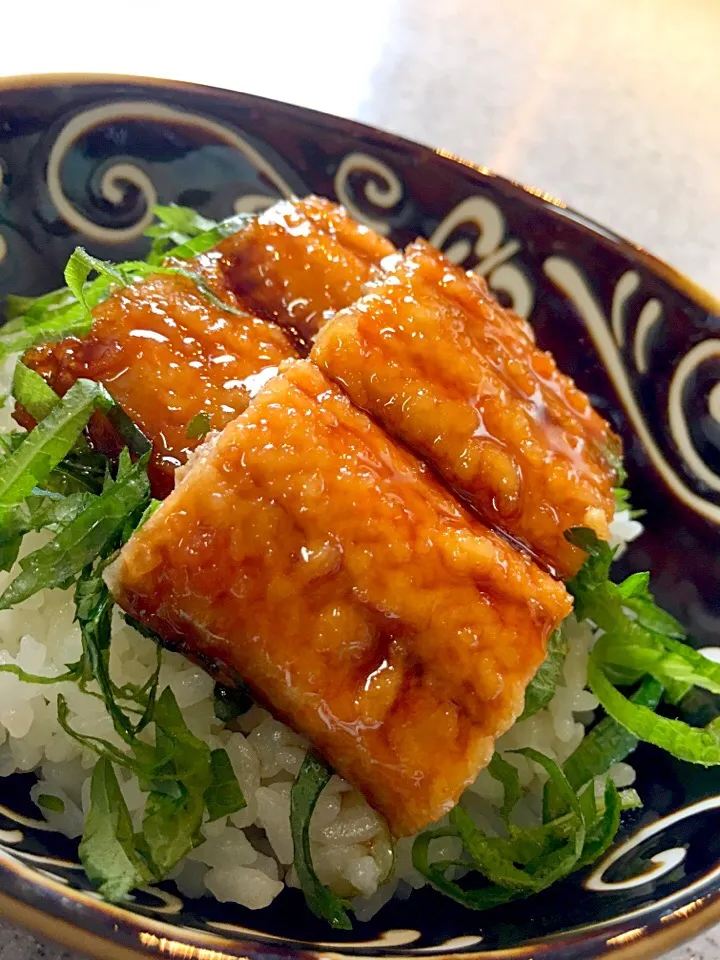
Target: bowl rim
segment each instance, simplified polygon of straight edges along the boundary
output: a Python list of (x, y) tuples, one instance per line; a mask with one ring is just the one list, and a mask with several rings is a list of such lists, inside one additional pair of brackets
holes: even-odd
[[(51, 878), (40, 877), (11, 856), (0, 856), (0, 915), (43, 938), (102, 960), (148, 960), (168, 953), (192, 960), (269, 960), (279, 955), (271, 943), (231, 941), (219, 934), (178, 927), (97, 899), (78, 902), (72, 919), (61, 916), (68, 890)], [(680, 271), (641, 246), (569, 206), (560, 199), (540, 189), (502, 175), (441, 148), (435, 148), (368, 124), (273, 98), (201, 83), (130, 74), (62, 72), (0, 76), (0, 96), (7, 91), (93, 86), (157, 87), (257, 107), (280, 108), (300, 119), (334, 127), (365, 142), (369, 139), (391, 147), (399, 145), (432, 158), (447, 170), (457, 172), (458, 167), (494, 181), (504, 192), (553, 209), (555, 215), (572, 220), (594, 239), (638, 263), (706, 311), (720, 317), (720, 299)], [(540, 952), (551, 954), (556, 946), (565, 958), (573, 957), (573, 947), (591, 948), (587, 958), (616, 958), (620, 960), (649, 960), (720, 922), (720, 886), (667, 915), (653, 918), (645, 925), (627, 929), (628, 922), (608, 920), (598, 931), (582, 927), (516, 947), (458, 954), (433, 953), (434, 960), (529, 960)], [(323, 960), (345, 960), (349, 956), (318, 945), (317, 952), (309, 947), (291, 946), (293, 956)], [(116, 942), (119, 922), (136, 928), (137, 946)], [(410, 957), (410, 952), (379, 954), (373, 945), (373, 956), (386, 960)], [(57, 910), (46, 910), (39, 903), (44, 899), (54, 900)], [(361, 945), (352, 956), (362, 960)], [(280, 940), (276, 948), (288, 952)]]
[(494, 181), (507, 192), (522, 195), (527, 200), (553, 207), (556, 213), (575, 222), (599, 240), (635, 259), (708, 312), (720, 316), (720, 294), (716, 295), (670, 264), (647, 249), (570, 206), (558, 197), (532, 185), (513, 179), (442, 148), (434, 148), (413, 139), (358, 121), (315, 109), (260, 95), (196, 82), (128, 74), (61, 72), (0, 76), (0, 95), (5, 91), (61, 86), (110, 85), (149, 86), (163, 89), (174, 88), (186, 92), (261, 105), (265, 104), (320, 123), (332, 122), (335, 127), (365, 139), (371, 137), (390, 146), (401, 144), (409, 149), (432, 155), (450, 170), (459, 166)]
[[(360, 945), (353, 954), (343, 954), (328, 946), (289, 947), (281, 941), (263, 943), (231, 940), (218, 933), (177, 927), (170, 923), (134, 913), (100, 899), (78, 902), (72, 919), (62, 915), (67, 890), (57, 881), (21, 876), (31, 869), (7, 860), (0, 863), (0, 916), (42, 938), (98, 960), (157, 960), (168, 955), (186, 960), (278, 960), (296, 957), (302, 960), (411, 960), (412, 953), (379, 953), (377, 945), (369, 948), (373, 952), (364, 954)], [(529, 942), (523, 946), (457, 953), (432, 952), (433, 960), (533, 960), (542, 953), (551, 960), (556, 949), (563, 960), (571, 960), (581, 952), (589, 960), (651, 960), (701, 934), (720, 919), (720, 889), (676, 910), (666, 918), (671, 921), (666, 925), (656, 920), (651, 924), (585, 934), (582, 930)], [(40, 898), (54, 899), (56, 909), (51, 911), (20, 897), (20, 891), (29, 887), (40, 892)], [(119, 943), (116, 936), (122, 923), (135, 944)]]

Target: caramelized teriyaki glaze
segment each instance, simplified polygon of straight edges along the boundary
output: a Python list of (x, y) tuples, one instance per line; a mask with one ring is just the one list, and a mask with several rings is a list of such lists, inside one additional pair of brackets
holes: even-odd
[[(163, 274), (119, 291), (93, 311), (94, 323), (90, 335), (35, 349), (26, 354), (25, 363), (40, 372), (61, 395), (81, 376), (102, 382), (154, 444), (150, 474), (155, 496), (164, 497), (172, 488), (174, 472), (200, 440), (186, 435), (189, 422), (199, 413), (208, 413), (210, 428), (219, 429), (244, 409), (264, 370), (306, 349), (311, 337), (328, 316), (361, 295), (363, 284), (380, 273), (378, 262), (395, 248), (386, 240), (350, 219), (344, 209), (322, 198), (309, 197), (302, 200), (282, 201), (191, 263), (225, 303), (248, 314), (243, 318), (214, 306), (190, 279)], [(114, 457), (122, 444), (104, 417), (94, 416), (90, 433), (96, 447)], [(15, 416), (24, 427), (33, 425), (21, 409)]]
[(574, 526), (590, 527), (606, 539), (614, 508), (613, 485), (616, 479), (607, 452), (619, 448), (619, 440), (569, 378), (559, 372), (551, 355), (535, 347), (530, 326), (492, 299), (483, 281), (456, 268), (424, 241), (416, 241), (388, 267), (387, 277), (372, 284), (363, 298), (340, 312), (320, 332), (311, 356), (364, 409), (426, 459), (492, 524), (526, 546), (558, 575), (569, 576), (578, 570), (585, 554), (568, 543), (563, 532)]
[(358, 786), (398, 835), (409, 834), (444, 815), (492, 754), (494, 739), (511, 725), (523, 708), (525, 688), (545, 656), (547, 637), (571, 609), (566, 588), (463, 510), (419, 461), (398, 446), (309, 361), (291, 361), (254, 397), (246, 411), (196, 453), (170, 497), (125, 546), (107, 578), (121, 607), (193, 657), (218, 661), (241, 676), (270, 709), (312, 740), (338, 772)]
[(308, 344), (322, 324), (335, 311), (351, 303), (362, 294), (363, 284), (379, 274), (379, 261), (396, 250), (389, 241), (351, 219), (344, 209), (323, 198), (311, 196), (301, 200), (281, 201), (253, 220), (241, 230), (224, 240), (212, 251), (199, 259), (202, 268), (215, 287), (232, 295), (250, 311), (292, 329)]
[[(174, 275), (159, 275), (121, 289), (93, 310), (94, 322), (91, 332), (82, 340), (73, 338), (29, 351), (23, 361), (38, 372), (62, 396), (79, 377), (101, 382), (154, 445), (150, 473), (155, 495), (163, 497), (172, 489), (174, 472), (201, 440), (188, 435), (188, 425), (197, 414), (206, 413), (210, 429), (220, 429), (246, 408), (251, 393), (280, 362), (296, 352), (281, 328), (253, 316), (236, 316), (213, 305), (190, 279)], [(119, 442), (106, 421), (96, 416), (91, 428), (91, 437), (105, 453), (114, 454)]]

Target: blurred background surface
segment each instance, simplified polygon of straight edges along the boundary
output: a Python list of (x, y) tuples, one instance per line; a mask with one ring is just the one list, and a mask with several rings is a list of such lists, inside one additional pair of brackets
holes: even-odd
[[(2, 4), (0, 11), (0, 76), (63, 72), (132, 74), (182, 79), (256, 93), (364, 121), (447, 150), (549, 192), (662, 257), (720, 296), (720, 0), (363, 0), (355, 5), (339, 0), (235, 0), (176, 7), (156, 0), (127, 0), (117, 7), (77, 0), (71, 5), (40, 0)], [(0, 960), (57, 960), (67, 957), (0, 922)], [(671, 960), (720, 960), (720, 943), (712, 934), (672, 953)]]
[(176, 10), (155, 0), (127, 0), (116, 8), (78, 0), (71, 5), (38, 1), (2, 4), (0, 75), (47, 72), (130, 73), (196, 81), (266, 95), (364, 121), (453, 152), (553, 194), (663, 257), (715, 293), (720, 294), (720, 2), (716, 0), (421, 0), (304, 0), (219, 1)]

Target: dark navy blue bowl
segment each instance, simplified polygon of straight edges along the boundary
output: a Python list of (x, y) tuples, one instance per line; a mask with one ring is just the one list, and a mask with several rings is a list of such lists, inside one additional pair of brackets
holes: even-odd
[[(633, 502), (647, 510), (648, 529), (622, 560), (626, 570), (651, 569), (657, 596), (705, 647), (717, 643), (720, 604), (720, 304), (664, 263), (577, 214), (554, 198), (451, 156), (351, 122), (251, 96), (181, 83), (140, 79), (61, 76), (0, 81), (0, 300), (6, 293), (37, 294), (58, 285), (64, 263), (77, 243), (104, 258), (127, 259), (145, 254), (143, 234), (155, 202), (187, 204), (216, 219), (235, 211), (261, 209), (277, 197), (312, 192), (341, 200), (353, 216), (401, 245), (422, 234), (456, 261), (486, 277), (499, 299), (532, 319), (539, 340), (578, 382), (624, 438)], [(299, 894), (287, 890), (270, 909), (258, 913), (208, 900), (183, 900), (171, 884), (149, 889), (127, 907), (107, 905), (90, 889), (77, 862), (76, 844), (44, 829), (29, 798), (30, 776), (3, 779), (0, 812), (0, 906), (11, 919), (97, 957), (267, 958), (294, 955), (400, 957), (410, 956), (549, 957), (653, 956), (720, 918), (720, 775), (641, 747), (634, 758), (645, 809), (627, 817), (619, 841), (604, 864), (532, 898), (483, 914), (470, 913), (427, 889), (390, 905), (351, 934), (335, 933), (309, 915)]]

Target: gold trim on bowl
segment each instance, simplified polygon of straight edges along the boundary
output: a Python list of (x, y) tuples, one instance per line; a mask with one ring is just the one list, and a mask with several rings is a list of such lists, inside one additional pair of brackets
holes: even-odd
[[(203, 938), (204, 944), (193, 944), (187, 939), (176, 939), (185, 932), (172, 927), (154, 932), (149, 928), (167, 927), (148, 920), (148, 930), (138, 932), (138, 948), (126, 946), (18, 900), (0, 892), (0, 914), (12, 923), (22, 927), (39, 937), (98, 960), (144, 960), (165, 957), (181, 960), (252, 960), (248, 954), (226, 952), (229, 942), (211, 936)], [(720, 921), (720, 896), (713, 894), (706, 906), (703, 898), (670, 915), (672, 922), (652, 932), (641, 926), (615, 935), (604, 942), (599, 953), (589, 955), (599, 960), (653, 960), (700, 934)], [(532, 960), (549, 954), (558, 943), (556, 939), (525, 947), (479, 953), (447, 954), (433, 954), (435, 960), (457, 960), (459, 955), (465, 960)], [(322, 950), (322, 960), (339, 960), (340, 955)], [(99, 902), (98, 909), (102, 912), (108, 905)], [(138, 919), (136, 914), (126, 914), (133, 922)], [(576, 941), (578, 951), (582, 948), (582, 941)], [(355, 955), (360, 960), (370, 959)]]

